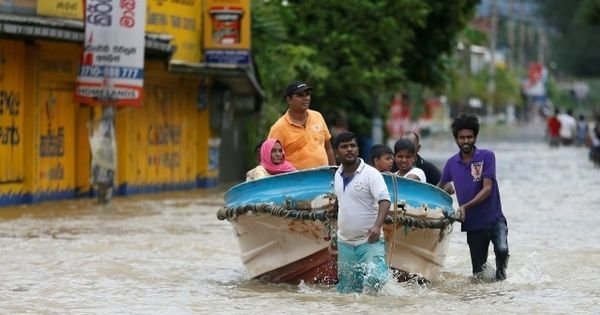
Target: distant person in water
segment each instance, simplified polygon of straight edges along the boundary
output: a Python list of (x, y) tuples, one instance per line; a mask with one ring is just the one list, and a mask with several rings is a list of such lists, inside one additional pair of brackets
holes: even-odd
[(386, 145), (381, 144), (377, 144), (372, 147), (370, 151), (371, 162), (372, 166), (376, 168), (380, 172), (391, 172), (393, 164), (394, 164), (393, 151)]
[(600, 165), (600, 116), (598, 116), (595, 123), (589, 132), (590, 150), (589, 157), (592, 162), (596, 165)]
[(577, 123), (576, 144), (577, 146), (581, 146), (585, 145), (586, 137), (588, 137), (588, 132), (589, 134), (588, 127), (588, 123), (585, 118), (584, 114), (579, 114), (579, 119)]
[(496, 261), (496, 280), (506, 280), (506, 271), (509, 255), (507, 236), (508, 232), (507, 221), (503, 214), (498, 184), (496, 177), (496, 165), (494, 153), (490, 150), (480, 149), (475, 146), (479, 129), (479, 122), (477, 117), (473, 115), (463, 114), (453, 120), (451, 127), (459, 152), (448, 159), (443, 169), (439, 187), (444, 188), (446, 183), (453, 182), (456, 192), (459, 208), (457, 209), (462, 231), (467, 233), (467, 242), (469, 246), (472, 265), (473, 276), (477, 279), (482, 279), (488, 256), (488, 248), (491, 241), (493, 245)]
[(260, 164), (253, 169), (247, 172), (246, 181), (254, 180), (265, 177), (277, 174), (295, 171), (296, 170), (294, 166), (286, 160), (284, 152), (280, 142), (275, 139), (267, 139), (262, 144), (260, 150)]
[(414, 144), (410, 140), (404, 139), (400, 139), (395, 142), (394, 148), (394, 160), (396, 164), (398, 171), (394, 174), (419, 181), (426, 183), (426, 176), (423, 170), (419, 168), (414, 166), (416, 158), (416, 149)]
[(561, 123), (558, 117), (559, 117), (560, 111), (556, 109), (553, 116), (550, 116), (547, 121), (547, 135), (550, 147), (558, 147), (560, 143), (561, 140), (560, 135)]
[(565, 114), (558, 115), (558, 118), (561, 124), (559, 134), (561, 138), (561, 142), (563, 146), (569, 146), (573, 144), (575, 139), (577, 126), (577, 122), (573, 115), (573, 111), (569, 109)]

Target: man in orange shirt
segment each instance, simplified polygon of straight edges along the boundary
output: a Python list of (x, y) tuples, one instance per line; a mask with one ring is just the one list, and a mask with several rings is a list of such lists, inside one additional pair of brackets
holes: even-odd
[(274, 138), (280, 141), (286, 154), (286, 159), (290, 162), (298, 169), (305, 169), (329, 165), (337, 165), (330, 140), (331, 135), (325, 122), (322, 116), (319, 112), (309, 109), (311, 98), (312, 87), (301, 81), (294, 81), (287, 86), (284, 92), (284, 96), (288, 106), (287, 112), (276, 121), (272, 126), (269, 133), (268, 138)]

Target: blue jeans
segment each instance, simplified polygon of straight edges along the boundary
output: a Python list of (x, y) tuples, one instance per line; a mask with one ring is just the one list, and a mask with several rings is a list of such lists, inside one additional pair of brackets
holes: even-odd
[(338, 283), (336, 288), (339, 293), (362, 293), (364, 290), (368, 292), (377, 292), (385, 283), (389, 279), (390, 275), (388, 266), (385, 260), (385, 242), (381, 239), (374, 243), (365, 243), (356, 246), (338, 241)]
[(506, 271), (509, 254), (507, 239), (508, 229), (506, 219), (503, 216), (488, 228), (476, 231), (467, 231), (467, 240), (470, 250), (473, 274), (477, 275), (483, 271), (483, 267), (487, 261), (489, 243), (492, 242), (496, 258), (496, 280), (504, 280), (506, 277)]

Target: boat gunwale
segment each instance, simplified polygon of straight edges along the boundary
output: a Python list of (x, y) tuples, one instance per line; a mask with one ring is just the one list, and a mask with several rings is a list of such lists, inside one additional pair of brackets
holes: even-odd
[[(238, 206), (252, 204), (251, 202), (227, 202), (232, 193), (235, 193), (239, 190), (251, 185), (254, 186), (269, 181), (274, 181), (278, 178), (290, 176), (302, 176), (302, 173), (311, 173), (317, 171), (329, 171), (333, 177), (339, 166), (323, 166), (314, 168), (313, 168), (291, 172), (278, 174), (250, 181), (241, 182), (229, 188), (225, 193), (224, 197), (227, 207), (234, 205)], [(392, 182), (403, 182), (408, 183), (412, 186), (419, 185), (440, 197), (446, 203), (437, 205), (445, 212), (453, 212), (453, 201), (451, 196), (444, 190), (434, 185), (424, 182), (422, 182), (400, 176), (389, 172), (382, 173), (384, 179), (390, 178)], [(397, 198), (396, 202), (398, 202), (402, 199)], [(431, 207), (432, 210), (438, 207)], [(390, 190), (390, 195), (393, 193)]]

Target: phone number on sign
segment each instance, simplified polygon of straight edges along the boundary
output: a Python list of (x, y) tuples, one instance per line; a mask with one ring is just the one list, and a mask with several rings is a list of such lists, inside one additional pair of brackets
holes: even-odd
[(94, 77), (113, 78), (136, 79), (143, 79), (143, 70), (138, 68), (118, 67), (94, 66), (81, 66), (79, 75), (83, 77)]

